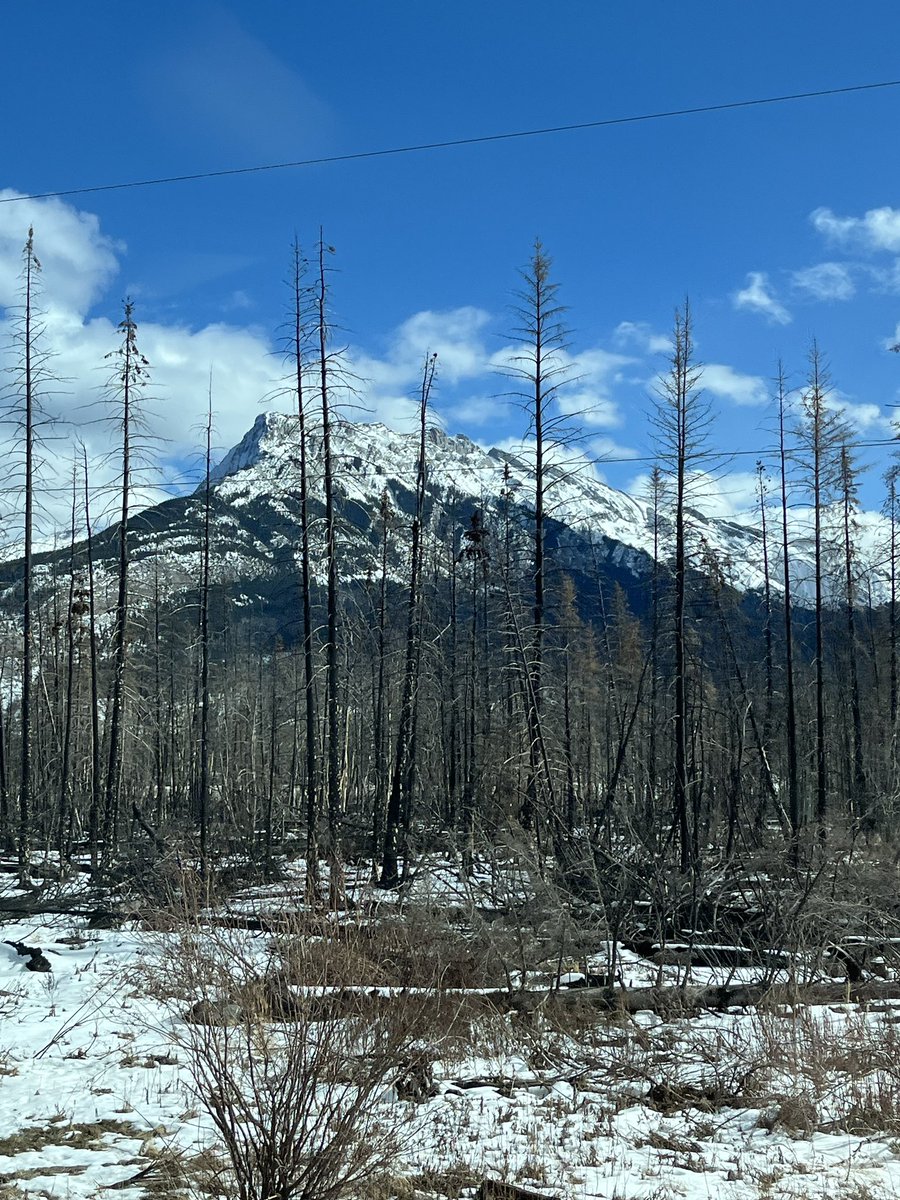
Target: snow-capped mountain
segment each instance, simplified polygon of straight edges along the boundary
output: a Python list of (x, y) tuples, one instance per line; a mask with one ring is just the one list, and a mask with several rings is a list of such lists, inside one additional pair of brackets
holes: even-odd
[[(300, 473), (297, 418), (272, 412), (261, 414), (239, 444), (229, 451), (212, 473), (210, 494), (213, 577), (238, 606), (295, 606), (300, 542)], [(536, 475), (527, 454), (481, 447), (465, 437), (430, 428), (426, 444), (426, 548), (434, 572), (448, 571), (475, 509), (480, 510), (492, 560), (508, 556), (514, 569), (527, 572)], [(388, 504), (388, 572), (396, 582), (405, 578), (420, 443), (416, 433), (397, 433), (380, 424), (336, 421), (332, 435), (340, 571), (344, 581), (361, 583), (379, 577), (383, 534), (382, 500)], [(671, 550), (671, 526), (664, 500), (655, 521), (652, 503), (609, 487), (588, 467), (562, 461), (548, 469), (547, 538), (550, 566), (587, 579), (615, 579), (638, 597), (652, 570), (655, 523), (659, 558), (666, 560)], [(131, 524), (131, 549), (137, 583), (176, 595), (180, 589), (195, 589), (199, 575), (205, 485), (191, 495), (173, 499), (136, 515)], [(764, 581), (762, 536), (758, 526), (690, 511), (692, 566), (702, 573), (707, 550), (728, 584), (741, 592), (761, 588)], [(867, 581), (858, 594), (861, 602), (885, 597), (887, 523), (872, 514), (860, 515), (856, 564)], [(313, 430), (308, 434), (308, 469), (313, 568), (319, 582), (325, 581), (321, 439)], [(802, 520), (792, 533), (792, 567), (797, 601), (811, 595), (812, 544)], [(772, 511), (769, 532), (769, 568), (773, 589), (780, 587), (779, 515)], [(109, 531), (99, 538), (96, 555), (103, 577), (113, 574), (114, 534)], [(62, 554), (44, 556), (43, 571), (62, 572)], [(11, 583), (13, 571), (2, 572)]]
[[(379, 510), (383, 493), (393, 514), (394, 566), (398, 566), (412, 509), (418, 458), (418, 434), (394, 432), (381, 424), (338, 422), (334, 428), (333, 445), (344, 577), (367, 578), (376, 572), (381, 525)], [(602, 482), (589, 467), (564, 460), (549, 468), (546, 502), (554, 564), (563, 569), (594, 573), (600, 566), (641, 579), (649, 575), (654, 551), (654, 514), (651, 500), (633, 497)], [(462, 435), (453, 436), (431, 427), (426, 440), (426, 515), (430, 532), (446, 543), (459, 536), (477, 507), (496, 548), (512, 525), (515, 545), (523, 546), (535, 495), (534, 465), (524, 456), (497, 449), (486, 450)], [(241, 538), (254, 558), (267, 547), (293, 555), (299, 542), (296, 531), (299, 475), (297, 422), (281, 413), (261, 414), (240, 443), (226, 455), (213, 474), (215, 501), (227, 518), (234, 539), (227, 554), (236, 555)], [(689, 519), (694, 565), (702, 571), (705, 551), (717, 561), (726, 581), (738, 591), (761, 589), (764, 583), (763, 544), (759, 526), (690, 510)], [(884, 549), (888, 536), (887, 521), (865, 512), (856, 518), (856, 566), (872, 583), (873, 598), (883, 598), (885, 580)], [(813, 538), (803, 517), (796, 516), (792, 528), (792, 574), (797, 598), (811, 595)], [(781, 560), (778, 521), (772, 512), (769, 531), (769, 570), (773, 588), (780, 588)], [(314, 511), (320, 512), (321, 446), (314, 433), (308, 446)], [(671, 526), (664, 499), (656, 519), (658, 556), (664, 560), (669, 556)], [(837, 514), (833, 514), (834, 536), (838, 541)]]

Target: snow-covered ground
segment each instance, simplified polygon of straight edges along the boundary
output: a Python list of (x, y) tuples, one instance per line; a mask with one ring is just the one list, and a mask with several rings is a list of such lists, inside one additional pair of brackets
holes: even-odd
[[(850, 1004), (815, 1009), (713, 1012), (666, 1021), (647, 1011), (629, 1019), (600, 1014), (559, 1027), (546, 1018), (489, 1014), (469, 1025), (466, 1039), (430, 1037), (435, 1095), (408, 1102), (386, 1092), (382, 1104), (412, 1120), (405, 1150), (395, 1163), (398, 1197), (471, 1195), (486, 1176), (561, 1197), (650, 1198), (895, 1197), (900, 1190), (900, 1005), (882, 1004), (867, 1013)], [(152, 1193), (173, 1195), (216, 1186), (212, 1157), (201, 1153), (216, 1145), (213, 1126), (192, 1084), (183, 1003), (166, 997), (166, 981), (181, 946), (178, 934), (143, 930), (90, 930), (83, 919), (44, 918), (3, 925), (2, 939), (40, 946), (52, 963), (52, 973), (30, 973), (12, 945), (0, 946), (0, 1195), (43, 1195), (81, 1200), (113, 1187), (127, 1200)], [(269, 934), (245, 933), (247, 953), (263, 963), (272, 950)]]

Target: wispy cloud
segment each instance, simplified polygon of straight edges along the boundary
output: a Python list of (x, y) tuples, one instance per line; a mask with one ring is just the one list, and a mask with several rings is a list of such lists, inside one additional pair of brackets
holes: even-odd
[(613, 335), (616, 343), (624, 347), (633, 346), (646, 353), (669, 353), (673, 347), (670, 335), (656, 332), (645, 322), (622, 321), (615, 329)]
[(225, 7), (217, 4), (202, 7), (192, 20), (185, 20), (180, 40), (145, 69), (143, 82), (148, 104), (155, 105), (168, 132), (187, 141), (243, 154), (298, 157), (328, 145), (337, 123), (333, 110), (315, 94), (299, 73), (265, 43), (249, 34)]
[(856, 294), (856, 287), (849, 268), (846, 264), (830, 261), (820, 263), (794, 272), (791, 278), (793, 287), (812, 299), (825, 302), (834, 301), (845, 301), (850, 299)]
[(773, 293), (767, 274), (763, 272), (749, 272), (747, 278), (747, 285), (732, 295), (732, 301), (735, 309), (759, 313), (772, 323), (786, 325), (793, 319), (790, 313)]
[(640, 451), (632, 447), (620, 443), (608, 436), (590, 438), (587, 447), (590, 453), (598, 462), (601, 467), (604, 460), (623, 459), (634, 459), (640, 457)]

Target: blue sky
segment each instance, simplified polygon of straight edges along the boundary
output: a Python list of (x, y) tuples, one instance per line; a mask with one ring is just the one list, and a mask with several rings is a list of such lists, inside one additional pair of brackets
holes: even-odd
[[(900, 168), (896, 149), (900, 88), (785, 104), (331, 165), (0, 205), (0, 305), (13, 305), (21, 244), (33, 220), (55, 367), (68, 382), (47, 405), (77, 425), (98, 454), (105, 436), (82, 415), (97, 386), (124, 295), (131, 295), (155, 378), (152, 429), (166, 436), (165, 473), (177, 474), (197, 440), (210, 366), (223, 447), (249, 427), (279, 372), (273, 349), (284, 310), (290, 245), (295, 234), (311, 248), (321, 223), (336, 249), (333, 306), (371, 414), (402, 423), (424, 351), (440, 353), (438, 407), (448, 428), (490, 443), (521, 437), (525, 426), (495, 369), (503, 357), (517, 275), (538, 235), (550, 253), (571, 332), (577, 403), (593, 405), (587, 445), (595, 455), (630, 459), (598, 468), (616, 486), (634, 486), (652, 449), (646, 416), (676, 304), (690, 294), (705, 388), (717, 414), (711, 441), (725, 450), (771, 446), (767, 397), (778, 357), (799, 385), (813, 336), (829, 361), (836, 393), (863, 440), (884, 439), (900, 389), (900, 359), (885, 348), (900, 335)], [(589, 3), (371, 1), (216, 3), (186, 2), (136, 10), (99, 2), (5, 11), (0, 98), (6, 116), (0, 185), (6, 196), (332, 155), (900, 78), (894, 3), (688, 3), (680, 6)], [(751, 504), (750, 456), (735, 460), (714, 504), (739, 511)], [(877, 508), (884, 452), (870, 450), (864, 501)]]

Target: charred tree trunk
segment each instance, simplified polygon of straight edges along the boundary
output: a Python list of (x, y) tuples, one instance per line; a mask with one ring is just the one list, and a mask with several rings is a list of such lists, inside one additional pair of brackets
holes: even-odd
[(405, 872), (408, 866), (408, 830), (415, 766), (414, 756), (418, 681), (417, 672), (420, 656), (421, 621), (420, 602), (422, 563), (422, 523), (425, 497), (427, 408), (436, 370), (436, 355), (428, 355), (425, 360), (420, 391), (419, 412), (419, 448), (414, 516), (411, 533), (410, 571), (407, 598), (406, 640), (400, 711), (386, 819), (380, 886), (386, 888), (396, 887), (400, 883), (399, 856), (403, 852)]

